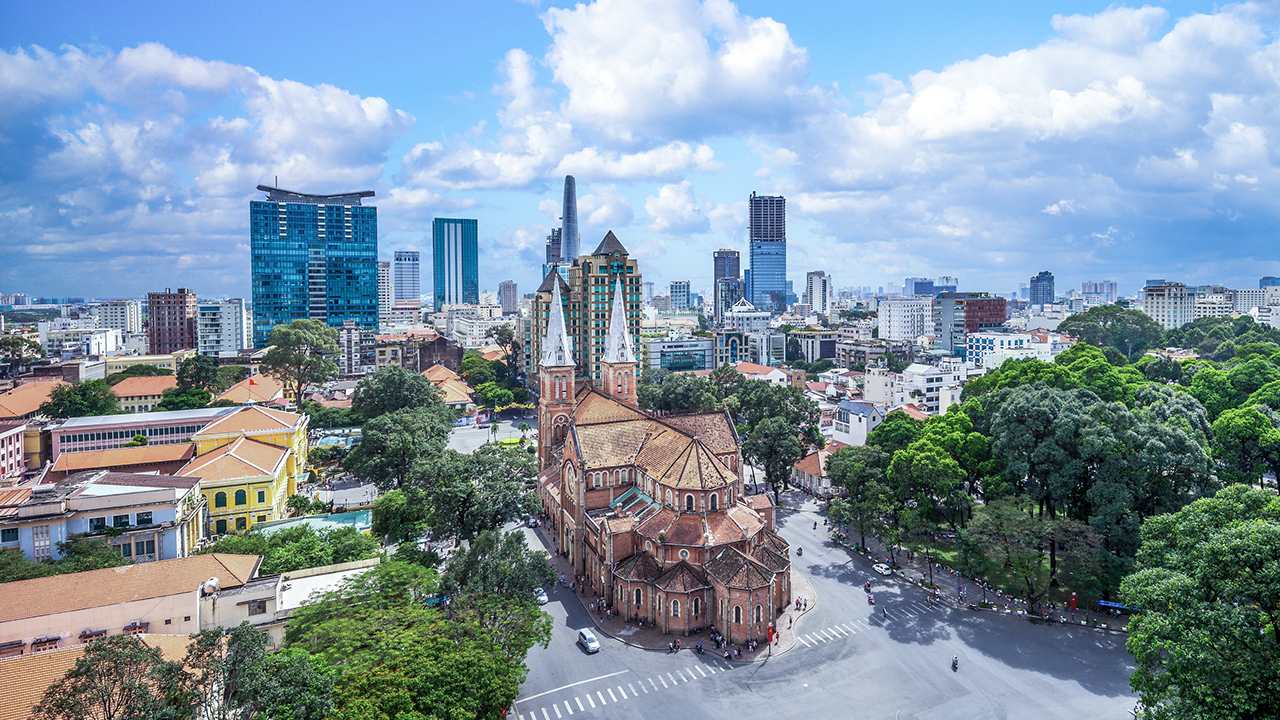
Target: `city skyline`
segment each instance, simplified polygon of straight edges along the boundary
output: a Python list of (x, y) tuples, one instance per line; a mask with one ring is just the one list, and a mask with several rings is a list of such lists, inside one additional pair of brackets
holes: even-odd
[[(272, 45), (256, 39), (286, 7), (259, 8), (263, 27), (215, 44), (191, 30), (181, 9), (61, 12), (18, 6), (0, 32), (8, 108), (0, 132), (19, 141), (6, 156), (0, 208), (5, 225), (0, 291), (52, 296), (143, 297), (153, 262), (172, 269), (171, 284), (192, 287), (204, 298), (249, 295), (244, 204), (260, 182), (321, 194), (371, 186), (380, 213), (379, 259), (429, 247), (433, 217), (465, 215), (482, 220), (480, 286), (490, 290), (505, 278), (536, 287), (546, 234), (560, 223), (564, 175), (577, 178), (581, 241), (589, 249), (611, 229), (646, 263), (655, 282), (688, 279), (704, 297), (714, 289), (705, 258), (721, 246), (747, 252), (745, 195), (753, 191), (790, 198), (788, 278), (799, 286), (809, 271), (826, 270), (837, 287), (893, 285), (907, 276), (959, 275), (964, 289), (1008, 293), (1042, 267), (1052, 267), (1062, 288), (1107, 275), (1130, 297), (1148, 276), (1243, 287), (1259, 274), (1280, 274), (1267, 243), (1278, 214), (1266, 138), (1274, 134), (1270, 79), (1239, 72), (1270, 52), (1274, 17), (1253, 7), (1187, 2), (1135, 9), (1080, 2), (1030, 8), (1012, 4), (943, 9), (924, 19), (863, 8), (782, 8), (743, 3), (720, 15), (693, 1), (653, 2), (649, 16), (671, 18), (665, 29), (613, 1), (573, 7), (440, 8), (432, 20), (462, 32), (433, 52), (450, 57), (451, 71), (421, 87), (420, 60), (372, 73), (367, 63), (322, 57), (323, 29)], [(732, 74), (706, 39), (718, 33), (733, 49), (745, 37), (762, 37), (749, 80)], [(422, 9), (393, 9), (343, 29), (357, 36), (420, 25)], [(680, 53), (642, 73), (640, 47), (659, 30)], [(688, 99), (670, 95), (678, 62), (708, 78)], [(581, 67), (612, 66), (613, 97), (584, 83)], [(593, 34), (619, 39), (614, 58), (598, 58), (581, 40)], [(1239, 105), (1214, 104), (1211, 92), (1242, 98)], [(465, 31), (482, 17), (492, 29), (486, 34)], [(978, 87), (993, 93), (987, 105), (976, 103)]]

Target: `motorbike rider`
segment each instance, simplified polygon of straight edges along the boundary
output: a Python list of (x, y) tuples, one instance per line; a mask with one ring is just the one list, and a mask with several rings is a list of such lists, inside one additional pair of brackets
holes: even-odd
[(952, 662), (952, 666), (955, 670), (958, 666), (958, 656), (953, 656)]

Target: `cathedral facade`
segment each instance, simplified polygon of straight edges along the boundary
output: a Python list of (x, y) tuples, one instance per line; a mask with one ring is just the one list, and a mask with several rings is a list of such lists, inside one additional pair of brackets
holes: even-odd
[(539, 357), (538, 494), (561, 552), (576, 571), (620, 616), (657, 625), (665, 632), (683, 634), (712, 626), (732, 642), (767, 638), (770, 624), (792, 602), (789, 546), (774, 530), (774, 509), (767, 495), (744, 496), (740, 440), (726, 412), (657, 415), (640, 409), (636, 400), (638, 373), (621, 281), (613, 285), (610, 317), (598, 371), (579, 378), (570, 337), (566, 331), (560, 284), (553, 279), (551, 300)]

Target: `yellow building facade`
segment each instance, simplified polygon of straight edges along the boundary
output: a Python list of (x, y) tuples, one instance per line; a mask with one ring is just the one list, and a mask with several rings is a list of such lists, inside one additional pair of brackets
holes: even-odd
[(195, 356), (197, 352), (195, 349), (185, 349), (170, 354), (160, 355), (125, 356), (106, 358), (106, 372), (109, 374), (122, 371), (130, 367), (140, 365), (151, 365), (161, 369), (171, 370), (176, 374), (178, 367), (183, 360)]
[(208, 534), (213, 535), (247, 531), (256, 523), (285, 517), (287, 498), (296, 493), (299, 478), (306, 473), (308, 444), (306, 430), (309, 416), (254, 406), (249, 406), (215, 421), (193, 436), (197, 454), (178, 474), (199, 477), (208, 508)]

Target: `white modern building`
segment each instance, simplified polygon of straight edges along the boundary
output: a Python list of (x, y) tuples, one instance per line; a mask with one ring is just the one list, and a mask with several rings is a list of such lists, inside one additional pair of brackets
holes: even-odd
[(386, 261), (379, 261), (378, 266), (378, 311), (380, 324), (385, 323), (390, 324), (394, 298), (394, 287), (391, 263)]
[(376, 344), (376, 336), (371, 329), (361, 328), (353, 321), (348, 320), (337, 329), (339, 350), (337, 360), (340, 374), (344, 376), (360, 376), (377, 371)]
[(749, 335), (760, 333), (767, 333), (770, 329), (771, 314), (766, 311), (761, 311), (744, 298), (730, 308), (724, 319), (724, 329), (739, 331)]
[(834, 417), (832, 439), (838, 442), (853, 446), (861, 446), (866, 444), (868, 434), (884, 421), (884, 412), (872, 403), (842, 400), (836, 408)]
[(714, 341), (709, 338), (672, 337), (667, 339), (649, 341), (646, 345), (647, 369), (665, 369), (678, 372), (683, 371), (710, 370), (715, 368), (715, 354)]
[(1030, 334), (1010, 333), (979, 332), (966, 335), (966, 348), (965, 359), (977, 367), (998, 367), (998, 364), (988, 365), (986, 361), (998, 352), (1002, 353), (1006, 350), (1020, 350), (1033, 344), (1039, 344), (1036, 337)]
[(1183, 283), (1167, 282), (1162, 279), (1148, 280), (1142, 291), (1141, 300), (1144, 312), (1165, 329), (1174, 329), (1191, 322), (1195, 319), (1195, 295)]
[(879, 336), (884, 339), (913, 341), (917, 338), (933, 332), (933, 298), (896, 298), (885, 300), (879, 304)]
[(810, 306), (811, 312), (819, 315), (830, 316), (832, 309), (832, 278), (824, 271), (810, 271), (806, 276), (805, 302)]
[(197, 303), (197, 320), (198, 350), (199, 354), (215, 357), (226, 355), (234, 355), (240, 350), (252, 347), (252, 319), (244, 298), (232, 298), (224, 301), (205, 301)]
[(99, 329), (117, 329), (126, 334), (140, 334), (142, 330), (142, 302), (137, 300), (118, 300), (99, 304), (93, 308), (93, 313), (96, 319), (96, 324)]

